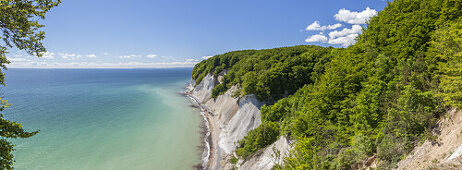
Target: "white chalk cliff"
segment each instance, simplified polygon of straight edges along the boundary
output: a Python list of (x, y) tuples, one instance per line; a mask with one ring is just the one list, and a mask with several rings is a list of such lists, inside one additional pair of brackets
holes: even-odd
[[(220, 133), (218, 139), (218, 144), (211, 144), (214, 145), (218, 145), (220, 151), (216, 151), (211, 154), (218, 154), (217, 166), (212, 162), (207, 169), (228, 169), (233, 166), (228, 160), (234, 152), (237, 146), (239, 140), (243, 139), (247, 134), (250, 131), (258, 127), (261, 123), (261, 116), (260, 107), (264, 105), (264, 102), (260, 101), (253, 95), (248, 95), (234, 99), (233, 95), (237, 89), (235, 85), (223, 94), (214, 99), (211, 96), (213, 88), (220, 83), (219, 80), (223, 74), (219, 77), (215, 77), (211, 74), (207, 74), (201, 82), (194, 87), (194, 81), (191, 81), (190, 91), (190, 95), (198, 99), (200, 103), (204, 105), (213, 116), (216, 124), (218, 124)], [(241, 169), (270, 169), (274, 166), (275, 162), (274, 158), (272, 158), (273, 146), (282, 153), (286, 154), (290, 148), (286, 138), (282, 137), (267, 148), (262, 150), (241, 164), (235, 165)]]

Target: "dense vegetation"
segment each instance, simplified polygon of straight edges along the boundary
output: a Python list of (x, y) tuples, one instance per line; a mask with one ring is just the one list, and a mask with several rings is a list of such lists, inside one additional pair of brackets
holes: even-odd
[[(38, 21), (45, 18), (45, 14), (52, 8), (56, 6), (60, 3), (60, 0), (55, 1), (47, 0), (0, 0), (0, 27), (2, 34), (0, 37), (3, 41), (0, 45), (0, 68), (4, 70), (7, 69), (6, 66), (9, 62), (6, 56), (8, 47), (9, 48), (15, 47), (21, 50), (25, 50), (28, 54), (32, 55), (41, 56), (46, 51), (41, 41), (45, 38), (44, 32), (39, 29), (44, 26), (38, 23)], [(13, 169), (13, 155), (14, 145), (6, 139), (11, 138), (27, 138), (34, 135), (39, 131), (32, 132), (28, 132), (24, 130), (21, 124), (4, 119), (2, 114), (0, 114), (0, 169)], [(10, 105), (7, 101), (0, 98), (0, 111), (2, 111)], [(0, 70), (0, 85), (4, 85), (5, 74)]]
[[(450, 108), (462, 108), (462, 0), (395, 0), (376, 16), (371, 18), (367, 27), (360, 36), (356, 44), (344, 49), (336, 49), (311, 46), (300, 46), (267, 50), (256, 50), (233, 52), (211, 58), (196, 65), (192, 76), (198, 81), (208, 73), (216, 75), (225, 69), (229, 70), (222, 83), (214, 89), (214, 97), (233, 85), (240, 85), (243, 94), (255, 94), (262, 100), (278, 100), (275, 104), (262, 107), (262, 125), (249, 133), (241, 142), (236, 154), (245, 158), (275, 141), (279, 135), (283, 135), (294, 141), (295, 145), (290, 157), (285, 158), (284, 165), (276, 168), (293, 169), (348, 169), (360, 166), (362, 161), (376, 153), (381, 168), (391, 168), (422, 140), (433, 139), (431, 130), (440, 116)], [(232, 62), (222, 62), (231, 58), (225, 56), (231, 56)], [(293, 95), (283, 99), (288, 93)]]
[(324, 66), (339, 49), (319, 47), (320, 46), (296, 46), (289, 47), (260, 50), (252, 50), (231, 52), (215, 56), (212, 58), (201, 62), (196, 65), (193, 70), (192, 77), (199, 83), (206, 74), (211, 73), (216, 76), (221, 72), (227, 69), (227, 73), (223, 78), (223, 82), (213, 89), (212, 97), (214, 98), (223, 93), (233, 85), (241, 85), (241, 89), (242, 95), (250, 94), (254, 94), (261, 100), (271, 101), (280, 99), (294, 92), (305, 84), (313, 83), (323, 70)]

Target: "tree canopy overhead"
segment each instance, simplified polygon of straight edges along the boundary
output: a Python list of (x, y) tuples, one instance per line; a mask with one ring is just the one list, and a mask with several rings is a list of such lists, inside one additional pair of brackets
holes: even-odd
[[(58, 5), (62, 1), (58, 0), (54, 1), (50, 0), (0, 0), (0, 28), (2, 33), (0, 37), (3, 41), (0, 42), (0, 67), (3, 69), (7, 69), (6, 65), (10, 63), (7, 58), (7, 50), (14, 47), (25, 51), (29, 54), (41, 57), (46, 51), (42, 41), (45, 37), (45, 33), (40, 29), (45, 26), (38, 21), (45, 19), (46, 12)], [(21, 124), (4, 119), (2, 114), (0, 114), (0, 136), (2, 137), (0, 140), (0, 169), (13, 169), (13, 162), (14, 162), (12, 153), (14, 145), (6, 139), (11, 138), (27, 138), (35, 135), (39, 131), (29, 132), (24, 130)], [(10, 105), (6, 100), (0, 98), (0, 111), (2, 111)], [(0, 72), (0, 84), (5, 85), (5, 75), (1, 69)]]

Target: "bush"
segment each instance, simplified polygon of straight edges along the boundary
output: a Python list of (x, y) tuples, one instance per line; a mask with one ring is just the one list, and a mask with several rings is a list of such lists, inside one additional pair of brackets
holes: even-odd
[(235, 157), (233, 155), (230, 161), (232, 164), (236, 164), (238, 161), (239, 160)]
[(404, 141), (392, 135), (385, 135), (381, 142), (380, 143), (377, 148), (377, 156), (379, 159), (384, 161), (381, 166), (394, 168), (397, 162), (402, 159), (402, 158), (407, 152), (406, 147), (404, 146), (407, 141)]
[(354, 136), (351, 147), (341, 149), (341, 150), (337, 156), (337, 168), (340, 169), (352, 169), (352, 166), (356, 164), (356, 165), (360, 163), (365, 159), (372, 155), (373, 151), (373, 145), (371, 141), (368, 137), (361, 134), (357, 134), (359, 135)]
[(245, 138), (241, 140), (240, 139), (238, 148), (236, 150), (236, 154), (241, 157), (246, 158), (252, 154), (256, 151), (269, 145), (276, 141), (279, 135), (279, 127), (278, 123), (272, 122), (262, 122), (262, 123), (259, 127), (255, 129), (250, 131)]

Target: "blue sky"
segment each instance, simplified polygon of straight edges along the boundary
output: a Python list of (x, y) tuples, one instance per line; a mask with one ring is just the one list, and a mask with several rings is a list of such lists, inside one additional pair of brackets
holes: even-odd
[(10, 49), (9, 59), (13, 62), (8, 67), (56, 68), (91, 68), (176, 67), (191, 67), (197, 62), (206, 57), (234, 50), (271, 48), (304, 44), (310, 44), (339, 47), (346, 46), (354, 42), (354, 37), (360, 33), (360, 26), (364, 27), (364, 19), (383, 9), (386, 5), (386, 1), (377, 0), (228, 0), (129, 0), (63, 0), (62, 4), (51, 11), (42, 23), (46, 25), (44, 29), (47, 37), (44, 43), (49, 52), (42, 58), (37, 58), (18, 51), (14, 49)]

